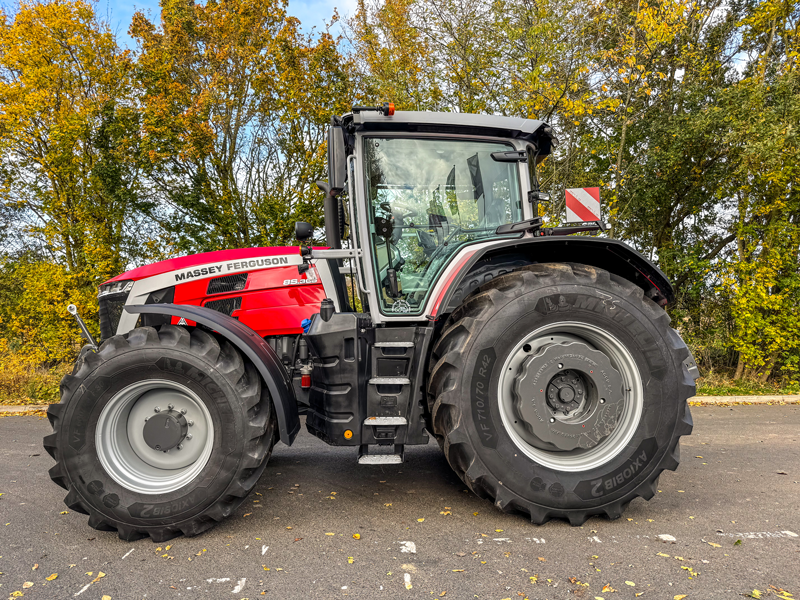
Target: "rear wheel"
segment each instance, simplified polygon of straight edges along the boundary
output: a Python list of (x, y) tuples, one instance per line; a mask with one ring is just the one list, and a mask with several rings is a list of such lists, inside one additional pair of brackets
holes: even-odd
[(47, 410), (54, 432), (45, 438), (44, 446), (58, 463), (50, 470), (51, 479), (69, 491), (65, 501), (70, 508), (89, 515), (89, 524), (96, 529), (115, 530), (126, 540), (149, 536), (158, 543), (181, 534), (194, 535), (206, 530), (233, 512), (249, 493), (263, 471), (276, 438), (276, 422), (271, 401), (254, 366), (244, 360), (232, 345), (203, 330), (164, 325), (158, 331), (150, 327), (137, 328), (125, 336), (116, 336), (106, 341), (97, 353), (82, 353), (72, 374), (61, 380), (62, 401)]
[(451, 465), (471, 489), (506, 511), (524, 511), (538, 524), (559, 516), (578, 526), (594, 514), (618, 518), (634, 497), (652, 498), (660, 472), (678, 467), (680, 436), (691, 433), (692, 423), (686, 399), (694, 394), (690, 352), (669, 323), (669, 317), (634, 284), (602, 270), (582, 265), (536, 264), (495, 279), (472, 294), (451, 316), (434, 348), (429, 390), (434, 433), (439, 437)]

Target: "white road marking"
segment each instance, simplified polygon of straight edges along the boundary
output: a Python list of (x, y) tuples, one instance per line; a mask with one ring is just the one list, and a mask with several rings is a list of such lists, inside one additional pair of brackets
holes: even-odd
[(598, 536), (592, 536), (587, 538), (589, 541), (597, 543), (602, 543)]
[(122, 556), (121, 560), (123, 560), (131, 554), (134, 550), (132, 547), (126, 554)]
[(405, 573), (404, 576), (405, 587), (409, 590), (412, 589), (411, 579), (411, 575), (409, 573)]
[(229, 578), (210, 578), (206, 580), (209, 583), (221, 583), (231, 581), (231, 579)]
[(792, 531), (784, 530), (785, 531), (771, 532), (723, 533), (718, 532), (717, 535), (747, 539), (782, 538), (796, 538), (800, 536)]
[(534, 542), (538, 544), (542, 544), (546, 543), (545, 539), (543, 538), (539, 538), (534, 537), (530, 538), (524, 538), (528, 541)]
[(246, 582), (246, 578), (242, 578), (237, 581), (237, 585), (234, 588), (231, 593), (235, 594), (241, 592), (241, 591), (244, 587)]
[(92, 584), (91, 581), (90, 583), (85, 585), (81, 590), (74, 594), (74, 596), (78, 596), (87, 590)]
[(408, 541), (400, 541), (401, 547), (401, 553), (416, 553), (416, 546), (414, 542)]
[(270, 546), (264, 545), (262, 547), (262, 557), (266, 553), (269, 547)]

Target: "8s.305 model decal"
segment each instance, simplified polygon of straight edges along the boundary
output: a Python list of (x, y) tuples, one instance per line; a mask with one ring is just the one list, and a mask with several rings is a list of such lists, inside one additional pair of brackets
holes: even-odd
[(283, 285), (286, 286), (292, 285), (313, 284), (317, 284), (318, 280), (314, 277), (315, 278), (297, 279), (298, 278), (293, 279), (289, 279), (283, 280)]

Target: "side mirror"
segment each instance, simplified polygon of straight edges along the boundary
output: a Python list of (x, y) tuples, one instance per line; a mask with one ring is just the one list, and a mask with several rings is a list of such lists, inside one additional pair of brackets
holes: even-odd
[(298, 241), (303, 242), (307, 241), (311, 239), (313, 235), (314, 227), (310, 223), (304, 222), (296, 222), (295, 227), (295, 236)]
[(346, 149), (345, 145), (344, 132), (342, 127), (333, 125), (328, 127), (328, 175), (329, 195), (334, 196), (342, 192), (345, 188), (346, 172)]

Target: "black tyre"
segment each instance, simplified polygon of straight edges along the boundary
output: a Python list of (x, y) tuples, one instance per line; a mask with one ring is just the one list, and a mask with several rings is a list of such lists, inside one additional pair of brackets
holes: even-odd
[(669, 316), (632, 283), (598, 268), (575, 264), (536, 264), (496, 278), (472, 293), (450, 317), (433, 349), (428, 388), (432, 425), (451, 466), (478, 496), (492, 500), (503, 512), (522, 511), (537, 525), (559, 516), (578, 526), (593, 514), (618, 518), (632, 498), (652, 498), (660, 472), (679, 466), (679, 438), (692, 432), (692, 420), (686, 400), (695, 393), (693, 358), (678, 334), (669, 325)]
[(231, 344), (203, 330), (164, 325), (158, 331), (151, 327), (140, 327), (123, 336), (115, 336), (104, 342), (97, 353), (82, 353), (71, 375), (62, 378), (60, 403), (50, 407), (47, 414), (55, 432), (44, 438), (44, 447), (57, 462), (50, 470), (52, 480), (69, 491), (64, 502), (73, 510), (89, 515), (89, 525), (98, 530), (118, 531), (120, 539), (133, 540), (148, 536), (158, 543), (182, 534), (189, 536), (199, 534), (231, 514), (240, 505), (262, 474), (276, 439), (276, 421), (270, 397), (255, 367), (244, 360)]

